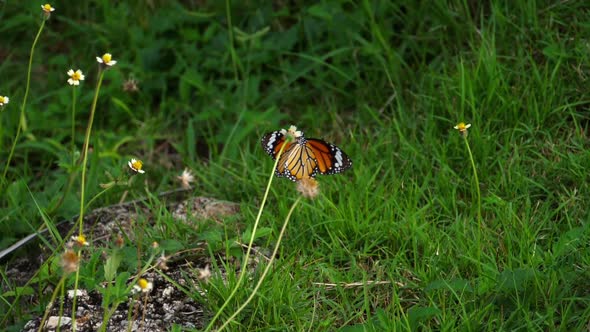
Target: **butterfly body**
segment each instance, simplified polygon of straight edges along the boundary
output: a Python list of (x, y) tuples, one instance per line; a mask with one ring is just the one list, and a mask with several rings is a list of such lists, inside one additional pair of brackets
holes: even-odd
[(312, 138), (306, 138), (299, 132), (292, 141), (287, 141), (285, 131), (274, 131), (263, 136), (261, 142), (265, 152), (275, 160), (284, 144), (283, 151), (281, 155), (275, 171), (276, 175), (280, 177), (286, 177), (292, 181), (298, 181), (304, 178), (313, 178), (318, 174), (328, 175), (340, 173), (352, 167), (352, 160), (337, 146), (320, 139)]

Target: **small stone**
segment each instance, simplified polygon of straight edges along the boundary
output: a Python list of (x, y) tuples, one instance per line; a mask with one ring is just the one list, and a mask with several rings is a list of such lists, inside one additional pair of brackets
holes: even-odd
[(74, 294), (79, 298), (84, 298), (88, 296), (88, 294), (86, 290), (82, 289), (78, 289), (77, 291), (73, 290), (69, 290), (67, 291), (67, 295), (69, 299), (73, 299), (74, 298)]
[[(58, 322), (62, 325), (59, 325), (59, 326), (63, 326), (67, 325), (71, 322), (71, 318), (67, 317), (52, 316), (47, 319), (45, 326), (45, 329), (55, 329), (58, 327)], [(61, 317), (61, 322), (60, 320)]]
[(174, 287), (172, 286), (168, 286), (163, 290), (162, 295), (164, 298), (168, 298), (172, 295), (174, 291)]

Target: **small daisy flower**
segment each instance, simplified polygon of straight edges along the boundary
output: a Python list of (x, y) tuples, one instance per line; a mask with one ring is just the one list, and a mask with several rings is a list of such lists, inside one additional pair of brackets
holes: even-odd
[(169, 259), (170, 258), (166, 256), (164, 252), (163, 251), (161, 255), (157, 260), (155, 266), (162, 270), (168, 270), (169, 266), (168, 268), (167, 263)]
[(467, 136), (467, 129), (471, 127), (471, 124), (466, 124), (463, 122), (461, 122), (454, 126), (454, 130), (455, 129), (459, 131), (461, 135), (466, 136)]
[(67, 73), (68, 76), (70, 77), (67, 82), (71, 85), (77, 86), (81, 83), (79, 82), (82, 81), (86, 78), (85, 77), (80, 69), (79, 71), (79, 69), (75, 71), (72, 69), (70, 69)]
[(65, 272), (69, 274), (70, 273), (77, 271), (79, 267), (79, 259), (80, 261), (78, 254), (72, 250), (68, 249), (62, 254), (61, 261), (61, 265), (64, 271)]
[(83, 234), (76, 236), (72, 236), (71, 239), (76, 244), (81, 247), (85, 246), (89, 246), (89, 244)]
[(106, 53), (101, 57), (96, 57), (97, 61), (98, 62), (107, 66), (112, 66), (116, 64), (118, 62), (114, 60), (112, 60), (112, 56), (110, 53)]
[(291, 125), (288, 130), (282, 129), (280, 130), (281, 134), (286, 135), (286, 136), (295, 139), (299, 139), (297, 138), (303, 137), (303, 132), (298, 130), (297, 131), (297, 127), (293, 125)]
[(145, 293), (149, 293), (153, 288), (153, 283), (143, 278), (140, 278), (137, 283), (137, 285), (134, 285), (133, 288), (134, 293), (138, 293), (140, 292)]
[(196, 269), (198, 270), (198, 277), (197, 275), (198, 280), (204, 281), (206, 284), (211, 277), (211, 271), (209, 265), (206, 265), (205, 267), (201, 269), (200, 268)]
[(181, 187), (185, 189), (189, 189), (191, 187), (190, 184), (190, 183), (194, 182), (194, 177), (190, 170), (187, 168), (185, 168), (180, 176), (177, 176), (177, 178), (181, 183)]
[(319, 185), (317, 181), (313, 178), (303, 178), (297, 182), (297, 190), (300, 194), (306, 198), (314, 199), (319, 193)]
[(130, 78), (123, 82), (123, 91), (128, 92), (135, 92), (139, 91), (138, 82), (137, 80), (133, 78)]
[(3, 106), (9, 103), (9, 97), (5, 96), (0, 96), (0, 106)]
[(142, 174), (146, 172), (142, 169), (143, 165), (142, 161), (133, 158), (128, 162), (128, 166), (134, 171)]
[(56, 9), (49, 4), (43, 4), (45, 5), (41, 5), (42, 10), (44, 11), (45, 15), (48, 15)]

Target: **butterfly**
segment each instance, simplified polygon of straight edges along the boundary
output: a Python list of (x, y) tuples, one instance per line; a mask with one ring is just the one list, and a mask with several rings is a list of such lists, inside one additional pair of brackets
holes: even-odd
[[(266, 134), (262, 137), (261, 142), (263, 149), (275, 160), (283, 145), (285, 146), (281, 155), (275, 171), (276, 175), (280, 177), (286, 177), (292, 181), (296, 182), (304, 178), (313, 178), (318, 174), (327, 175), (340, 173), (352, 167), (352, 160), (337, 146), (320, 139), (312, 138), (305, 138), (302, 132), (296, 130), (296, 127), (292, 126), (288, 131), (284, 129), (278, 131), (274, 131)], [(287, 142), (287, 134), (293, 137), (292, 141)]]

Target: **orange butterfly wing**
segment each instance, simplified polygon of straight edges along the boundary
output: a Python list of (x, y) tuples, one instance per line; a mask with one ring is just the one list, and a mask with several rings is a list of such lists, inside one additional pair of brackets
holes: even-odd
[(327, 175), (340, 173), (352, 167), (352, 161), (341, 149), (334, 145), (319, 139), (306, 139), (302, 136), (298, 138), (295, 142), (287, 142), (283, 134), (279, 131), (275, 131), (264, 135), (261, 141), (262, 146), (267, 154), (275, 159), (283, 145), (288, 144), (284, 147), (275, 172), (280, 177), (286, 177), (293, 181), (298, 181), (304, 178), (312, 178), (319, 174)]
[(317, 160), (317, 167), (316, 172), (320, 174), (327, 175), (340, 173), (352, 167), (352, 160), (340, 148), (333, 144), (324, 141), (324, 140), (311, 138), (307, 140), (307, 144), (313, 153), (313, 157)]

